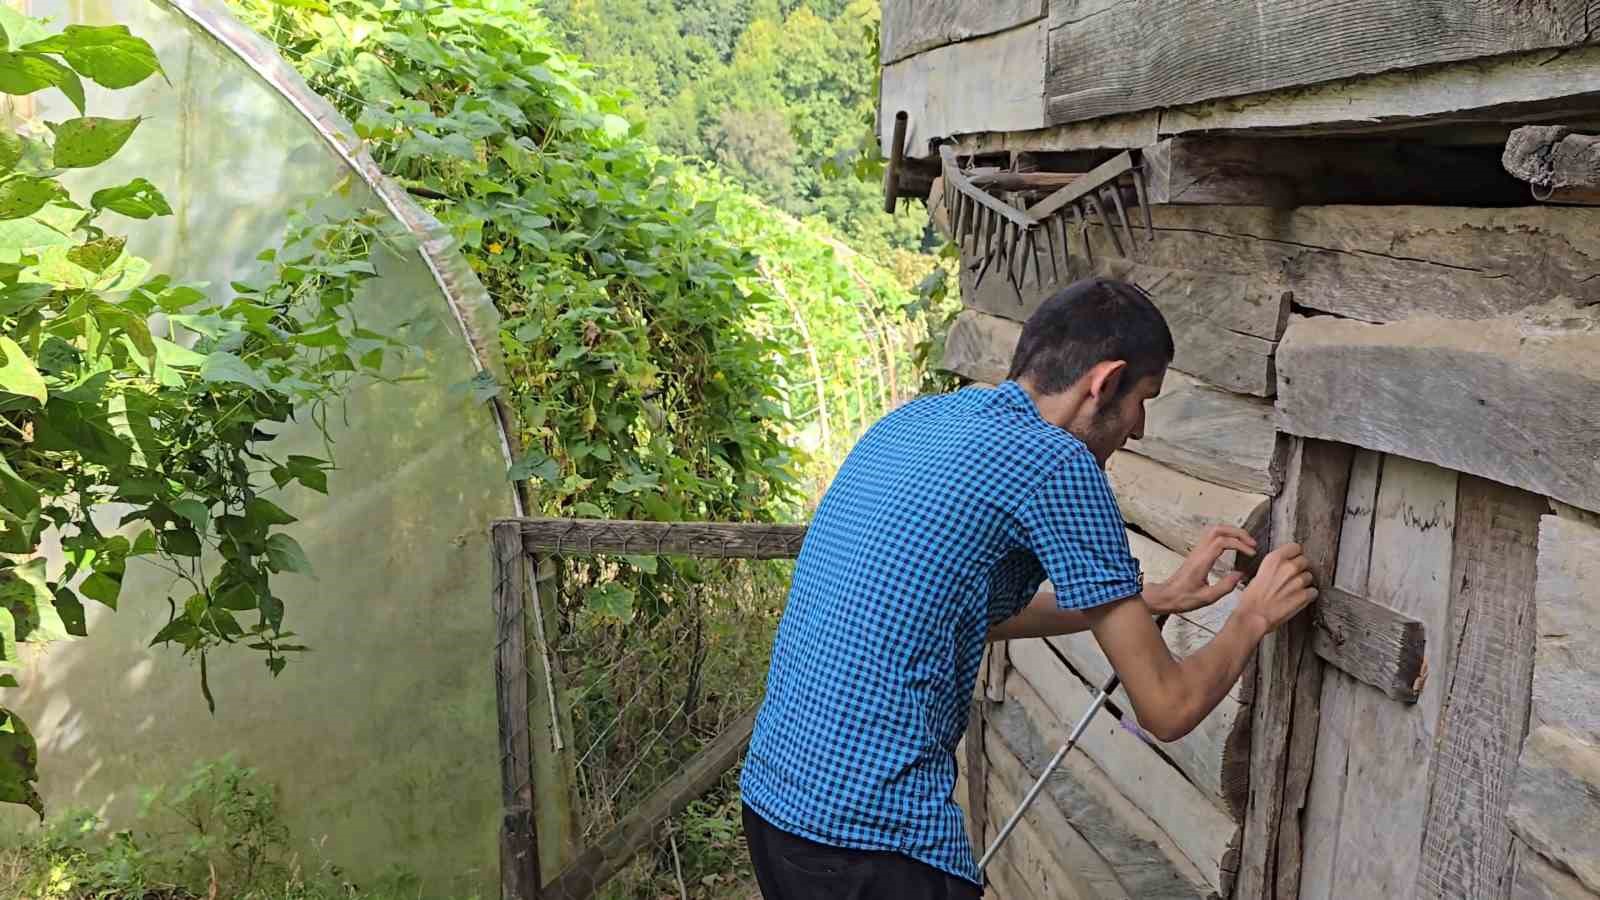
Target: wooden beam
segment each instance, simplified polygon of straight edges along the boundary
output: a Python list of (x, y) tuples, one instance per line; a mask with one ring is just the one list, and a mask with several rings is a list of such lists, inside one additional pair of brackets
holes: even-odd
[[(1404, 704), (1357, 684), (1349, 714), (1348, 749), (1333, 897), (1407, 897), (1415, 888), (1422, 856), (1433, 755), (1444, 696), (1451, 682), (1449, 640), (1429, 640), (1426, 652), (1428, 676), (1417, 704)], [(1367, 592), (1422, 622), (1430, 635), (1444, 635), (1448, 629), (1453, 591), (1450, 579), (1458, 496), (1457, 473), (1390, 455), (1383, 460), (1376, 506)]]
[(559, 633), (559, 592), (560, 562), (547, 555), (528, 556), (534, 589), (525, 622), (527, 713), (535, 804), (534, 814), (540, 872), (558, 872), (578, 855), (582, 829), (577, 814), (577, 777), (571, 705), (561, 682), (553, 637)]
[(1589, 205), (1600, 205), (1600, 136), (1575, 134), (1565, 126), (1528, 126), (1514, 130), (1506, 142), (1503, 153), (1503, 166), (1509, 173), (1530, 184), (1533, 196), (1543, 202)]
[(608, 832), (593, 843), (537, 896), (567, 900), (586, 900), (627, 864), (637, 852), (658, 835), (672, 817), (681, 812), (713, 786), (728, 771), (738, 763), (751, 738), (757, 710), (752, 708), (729, 724), (717, 738), (688, 762), (680, 773), (657, 789)]
[(1528, 725), (1535, 636), (1535, 585), (1539, 520), (1549, 504), (1539, 496), (1468, 476), (1459, 478), (1455, 543), (1452, 556), (1450, 629), (1443, 637), (1452, 647), (1428, 799), (1421, 863), (1412, 897), (1445, 899), (1500, 896), (1512, 862), (1512, 836), (1505, 817), (1511, 786), (1505, 774), (1514, 770)]
[(1536, 851), (1517, 840), (1515, 851), (1515, 868), (1511, 878), (1511, 896), (1520, 900), (1593, 900), (1600, 895), (1589, 891), (1576, 878), (1552, 864)]
[(1289, 433), (1345, 442), (1432, 463), (1591, 508), (1600, 507), (1600, 335), (1579, 331), (1554, 332), (1512, 320), (1470, 321), (1417, 320), (1385, 325), (1368, 325), (1322, 317), (1292, 322), (1279, 351), (1279, 426)]
[(880, 64), (887, 65), (933, 48), (1011, 29), (1042, 18), (1045, 14), (1045, 0), (996, 0), (976, 4), (959, 0), (884, 0), (882, 6), (880, 36)]
[(526, 561), (519, 529), (514, 522), (495, 522), (491, 530), (493, 589), (492, 602), (497, 624), (495, 674), (503, 816), (499, 839), (501, 897), (505, 900), (536, 900), (540, 895), (539, 855), (534, 812), (535, 803), (528, 719), (529, 705), (525, 630), (528, 614)]
[[(1141, 243), (1137, 253), (1139, 265), (1178, 270), (1202, 268), (1207, 274), (1236, 276), (1266, 303), (1288, 294), (1298, 306), (1371, 322), (1387, 322), (1413, 318), (1482, 319), (1517, 316), (1535, 307), (1600, 303), (1600, 210), (1570, 207), (1503, 208), (1340, 206), (1274, 210), (1252, 207), (1157, 207), (1153, 208), (1156, 240)], [(1114, 256), (1100, 229), (1090, 228), (1095, 260)], [(1270, 338), (1278, 336), (1248, 327), (1245, 333)]]
[(1352, 677), (1376, 688), (1398, 701), (1414, 703), (1420, 694), (1426, 638), (1422, 622), (1373, 601), (1330, 586), (1321, 589), (1313, 622), (1313, 649), (1324, 661), (1334, 665)]
[(1536, 723), (1561, 727), (1595, 744), (1600, 744), (1600, 528), (1569, 517), (1545, 516), (1540, 523), (1536, 596), (1537, 634), (1532, 685), (1533, 716)]
[[(1172, 842), (1171, 836), (1150, 820), (1146, 812), (1119, 792), (1102, 769), (1081, 752), (1075, 752), (1064, 758), (1056, 776), (1049, 780), (1043, 793), (1106, 862), (1127, 895), (1144, 900), (1190, 900), (1217, 890)], [(988, 749), (990, 763), (1015, 792), (1025, 791), (1067, 736), (1071, 726), (1061, 723), (1026, 679), (1015, 673), (1007, 681), (1008, 701), (995, 710)]]
[[(1241, 899), (1297, 896), (1301, 855), (1299, 815), (1305, 801), (1314, 751), (1321, 687), (1321, 668), (1312, 652), (1312, 615), (1308, 612), (1296, 617), (1264, 640), (1259, 650), (1252, 743), (1264, 751), (1252, 754), (1250, 802), (1246, 817), (1241, 866), (1235, 896)], [(1352, 448), (1319, 442), (1293, 441), (1283, 490), (1273, 506), (1272, 547), (1295, 541), (1301, 543), (1318, 586), (1332, 584), (1352, 457)]]
[(1052, 4), (1047, 91), (1050, 121), (1057, 123), (1327, 82), (1336, 79), (1545, 48), (1576, 46), (1590, 41), (1588, 0), (1556, 0), (1530, 16), (1512, 0), (1463, 0), (1423, 16), (1406, 0), (1361, 3), (1359, 7), (1319, 0), (1288, 0), (1266, 8), (1241, 0), (1201, 4), (1170, 0), (1091, 0), (1081, 3)]
[[(1174, 335), (1176, 347), (1175, 368), (1232, 391), (1257, 396), (1270, 396), (1276, 389), (1273, 360), (1276, 342), (1287, 322), (1291, 292), (1274, 282), (1273, 278), (1208, 272), (1148, 264), (1114, 256), (1102, 237), (1090, 239), (1094, 244), (1092, 266), (1079, 237), (1072, 236), (1065, 251), (1057, 250), (1052, 261), (1052, 244), (1040, 241), (1036, 247), (1037, 269), (1031, 261), (1026, 270), (1042, 272), (1042, 279), (1024, 278), (1020, 283), (1004, 277), (975, 278), (981, 260), (969, 252), (963, 255), (961, 274), (962, 298), (968, 307), (1017, 322), (1025, 322), (1047, 298), (1078, 279), (1097, 275), (1127, 280), (1150, 292)], [(1172, 256), (1171, 250), (1143, 240), (1136, 242), (1134, 259)], [(1162, 232), (1157, 242), (1167, 240), (1170, 234)]]
[(556, 554), (685, 555), (721, 558), (781, 559), (797, 557), (804, 539), (807, 526), (754, 523), (690, 522), (671, 523), (639, 521), (553, 518), (500, 520), (519, 527), (526, 552)]
[(1175, 371), (1168, 374), (1162, 395), (1146, 404), (1146, 437), (1129, 443), (1126, 449), (1207, 481), (1245, 491), (1276, 495), (1282, 478), (1282, 457), (1271, 403), (1217, 389)]
[[(1053, 836), (1043, 831), (1039, 823), (1043, 814), (1054, 812), (1054, 819), (1071, 833), (1071, 826), (1061, 819), (1059, 811), (1049, 809), (1053, 804), (1047, 799), (1040, 798), (1034, 804), (1044, 804), (1047, 808), (1036, 815), (1033, 806), (1013, 831), (990, 864), (994, 866), (998, 863), (1011, 867), (1019, 876), (1019, 882), (1028, 886), (1035, 896), (1052, 900), (1098, 900), (1098, 894), (1084, 894), (1083, 878), (1063, 863), (1056, 850)], [(998, 825), (1005, 822), (1017, 809), (1020, 802), (998, 779), (988, 797), (987, 821)]]
[(1213, 525), (1232, 525), (1258, 534), (1258, 539), (1264, 542), (1270, 501), (1266, 495), (1241, 491), (1203, 481), (1128, 451), (1119, 451), (1107, 462), (1106, 473), (1124, 518), (1152, 537), (1181, 554), (1186, 554), (1200, 543)]
[(1600, 747), (1559, 728), (1541, 727), (1530, 733), (1523, 749), (1506, 817), (1519, 838), (1572, 874), (1589, 890), (1600, 894), (1600, 813)]
[[(1084, 900), (1131, 900), (1105, 858), (1088, 842), (1049, 794), (1040, 794), (1024, 815), (1016, 830), (1030, 834), (1036, 845), (1031, 852), (1048, 859), (1068, 873), (1067, 879)], [(987, 762), (992, 777), (988, 797), (990, 808), (989, 821), (997, 827), (1015, 813), (1031, 784), (1022, 764), (1000, 738), (991, 735), (985, 744), (986, 754), (994, 754)]]
[[(908, 112), (907, 155), (912, 158), (938, 157), (932, 142), (947, 137), (984, 128), (1023, 130), (1044, 126), (1045, 23), (1042, 19), (1010, 30), (936, 48), (883, 66), (880, 78), (880, 145), (887, 156), (896, 112)], [(961, 78), (950, 78), (950, 72), (962, 72)]]
[[(1215, 890), (1223, 884), (1223, 871), (1235, 868), (1229, 857), (1238, 825), (1160, 757), (1152, 747), (1123, 727), (1117, 718), (1104, 711), (1094, 718), (1075, 750), (1095, 762), (1118, 791), (1143, 810), (1197, 868)], [(1074, 722), (1091, 706), (1092, 692), (1077, 679), (1044, 640), (1013, 641), (1010, 652), (1013, 669), (1027, 681), (1059, 722)]]
[(1260, 138), (1183, 136), (1158, 141), (1141, 152), (1147, 176), (1149, 201), (1154, 204), (1237, 205), (1285, 208), (1308, 205), (1357, 203), (1491, 206), (1526, 202), (1527, 188), (1503, 170), (1496, 147), (1443, 147), (1412, 141), (1323, 138)]

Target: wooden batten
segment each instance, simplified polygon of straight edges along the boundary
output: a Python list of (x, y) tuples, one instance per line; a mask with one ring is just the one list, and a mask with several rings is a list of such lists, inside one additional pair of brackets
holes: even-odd
[[(1077, 748), (1103, 771), (1111, 784), (1157, 824), (1214, 888), (1223, 884), (1236, 866), (1233, 857), (1238, 824), (1201, 793), (1151, 747), (1105, 710), (1090, 723)], [(1073, 723), (1089, 708), (1093, 696), (1044, 641), (1015, 641), (1011, 649), (1013, 669), (1027, 681), (1059, 722)]]
[(1531, 732), (1524, 746), (1505, 818), (1520, 839), (1570, 873), (1590, 891), (1600, 892), (1600, 803), (1600, 747), (1559, 729), (1544, 726)]
[(1262, 206), (1279, 208), (1346, 203), (1401, 203), (1470, 206), (1492, 206), (1526, 202), (1528, 188), (1501, 167), (1499, 148), (1439, 146), (1417, 142), (1362, 139), (1267, 138), (1178, 136), (1155, 143), (1142, 150), (1151, 204)]
[(1278, 424), (1289, 433), (1343, 442), (1425, 461), (1591, 508), (1600, 508), (1600, 333), (1546, 329), (1515, 320), (1470, 321), (1420, 320), (1377, 326), (1320, 317), (1292, 322), (1279, 351)]
[(1575, 519), (1557, 516), (1545, 516), (1540, 521), (1536, 597), (1536, 639), (1532, 683), (1533, 721), (1563, 729), (1591, 743), (1600, 744), (1600, 528)]
[(1339, 5), (1307, 0), (1261, 7), (1246, 3), (1176, 4), (1159, 0), (1092, 0), (1088, 2), (1051, 4), (1049, 68), (1046, 87), (1051, 122), (1066, 122), (1321, 83), (1336, 79), (1545, 48), (1575, 46), (1589, 42), (1587, 0), (1556, 0), (1532, 16), (1513, 0), (1450, 3), (1441, 15), (1422, 16), (1405, 0), (1364, 3), (1356, 15)]
[[(1171, 836), (1111, 782), (1106, 772), (1086, 754), (1077, 751), (1064, 757), (1056, 776), (1049, 780), (1040, 798), (1053, 804), (1103, 860), (1127, 895), (1145, 900), (1191, 900), (1198, 896), (1215, 896), (1221, 893), (1173, 842)], [(1068, 736), (1071, 725), (1060, 720), (1030, 683), (1016, 671), (1007, 680), (1007, 701), (996, 710), (988, 746), (990, 762), (1014, 794), (1024, 793)]]

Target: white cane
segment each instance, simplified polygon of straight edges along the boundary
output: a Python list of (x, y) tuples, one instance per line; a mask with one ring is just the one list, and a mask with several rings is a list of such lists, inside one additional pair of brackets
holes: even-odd
[[(978, 864), (980, 871), (984, 870), (1044, 787), (1051, 775), (1077, 743), (1095, 716), (1103, 707), (1120, 682), (1119, 677), (1113, 674), (1096, 696), (1089, 707), (1075, 725), (1067, 740), (1048, 762), (1038, 778), (1021, 801), (1017, 810), (1011, 815), (983, 855)], [(1156, 619), (1158, 630), (1163, 628), (1168, 616), (1162, 615)]]

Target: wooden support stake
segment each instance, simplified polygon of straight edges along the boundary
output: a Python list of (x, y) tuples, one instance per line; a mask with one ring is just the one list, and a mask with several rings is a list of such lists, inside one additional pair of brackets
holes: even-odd
[(503, 814), (500, 842), (501, 900), (537, 900), (540, 885), (537, 835), (534, 822), (534, 794), (529, 737), (526, 645), (524, 631), (528, 613), (525, 552), (518, 523), (504, 520), (492, 526), (493, 607), (497, 625), (497, 647), (495, 671)]
[[(1264, 639), (1258, 655), (1258, 680), (1255, 695), (1251, 786), (1241, 865), (1235, 896), (1240, 900), (1297, 897), (1301, 856), (1300, 811), (1304, 806), (1314, 754), (1320, 706), (1321, 668), (1312, 650), (1312, 613), (1307, 610)], [(1346, 445), (1296, 439), (1291, 444), (1284, 488), (1274, 505), (1272, 544), (1301, 543), (1319, 589), (1330, 587), (1335, 568), (1346, 493), (1354, 450)]]
[(899, 196), (899, 173), (904, 164), (905, 141), (908, 122), (908, 113), (902, 110), (896, 114), (891, 147), (891, 155), (885, 170), (885, 190), (884, 212), (891, 214), (895, 213)]

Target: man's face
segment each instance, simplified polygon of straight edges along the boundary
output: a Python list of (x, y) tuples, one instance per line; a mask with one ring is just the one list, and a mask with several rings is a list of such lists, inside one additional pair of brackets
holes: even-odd
[(1145, 404), (1161, 393), (1165, 372), (1142, 378), (1106, 405), (1097, 407), (1086, 423), (1079, 428), (1072, 429), (1073, 433), (1089, 447), (1102, 467), (1106, 464), (1112, 454), (1123, 447), (1131, 439), (1142, 439), (1144, 435), (1145, 417)]

